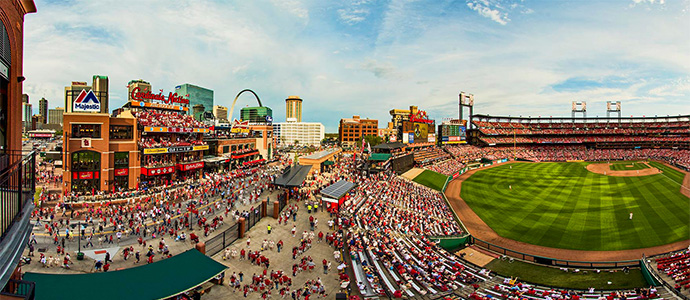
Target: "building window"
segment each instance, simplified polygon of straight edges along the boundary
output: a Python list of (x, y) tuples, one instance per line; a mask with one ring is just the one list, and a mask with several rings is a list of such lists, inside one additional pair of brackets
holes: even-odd
[(72, 138), (101, 138), (101, 124), (72, 124)]
[(113, 140), (131, 140), (133, 137), (133, 126), (116, 125), (112, 125), (111, 127), (110, 125), (110, 139)]
[(116, 152), (114, 155), (114, 165), (116, 169), (125, 168), (129, 168), (129, 153), (127, 152)]

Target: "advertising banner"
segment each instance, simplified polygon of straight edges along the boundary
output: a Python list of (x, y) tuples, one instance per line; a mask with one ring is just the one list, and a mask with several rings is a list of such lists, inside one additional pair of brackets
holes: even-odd
[(75, 112), (100, 112), (101, 108), (101, 103), (92, 90), (86, 91), (84, 88), (72, 103), (73, 107), (72, 110)]
[(414, 143), (415, 139), (414, 137), (414, 133), (408, 133), (409, 136), (408, 141), (410, 143)]
[(179, 170), (183, 171), (187, 171), (196, 169), (203, 168), (204, 166), (204, 162), (195, 162), (197, 163), (183, 164), (179, 164), (177, 165)]
[(115, 176), (128, 176), (128, 168), (123, 168), (119, 169), (116, 169), (114, 170)]
[(150, 176), (166, 174), (173, 173), (175, 169), (174, 167), (170, 166), (169, 167), (151, 168), (141, 168), (142, 172), (140, 172), (144, 175)]
[(428, 142), (433, 143), (437, 142), (436, 141), (436, 137), (435, 134), (428, 134)]

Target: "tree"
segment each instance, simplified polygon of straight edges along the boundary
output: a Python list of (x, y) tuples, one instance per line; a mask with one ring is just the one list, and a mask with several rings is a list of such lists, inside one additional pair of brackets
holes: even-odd
[(383, 138), (380, 137), (375, 135), (364, 135), (358, 139), (357, 144), (359, 146), (361, 146), (362, 142), (362, 139), (367, 142), (373, 147), (383, 142)]

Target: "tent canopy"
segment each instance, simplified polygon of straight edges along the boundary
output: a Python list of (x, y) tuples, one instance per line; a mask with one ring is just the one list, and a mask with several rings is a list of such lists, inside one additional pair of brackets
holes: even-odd
[(282, 175), (278, 176), (274, 181), (275, 185), (286, 187), (299, 187), (303, 183), (307, 176), (312, 166), (310, 165), (300, 165), (294, 166), (294, 165), (285, 169)]
[(356, 186), (355, 184), (345, 180), (341, 180), (323, 189), (320, 193), (324, 196), (335, 199), (339, 199), (343, 196), (349, 191)]
[(150, 264), (118, 271), (83, 274), (60, 274), (26, 273), (23, 280), (36, 282), (36, 299), (99, 299), (103, 300), (138, 299), (163, 299), (171, 297), (194, 288), (213, 278), (228, 268), (224, 265), (217, 262), (194, 249), (191, 249), (178, 255)]
[(394, 142), (390, 143), (382, 143), (371, 148), (376, 149), (385, 149), (390, 150), (397, 149), (405, 147), (405, 145), (399, 142)]
[(373, 161), (384, 161), (388, 160), (391, 156), (391, 154), (387, 153), (373, 153), (368, 159), (368, 160)]

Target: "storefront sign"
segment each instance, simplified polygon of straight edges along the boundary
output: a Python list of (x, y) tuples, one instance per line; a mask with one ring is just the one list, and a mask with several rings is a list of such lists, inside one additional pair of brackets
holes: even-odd
[(135, 101), (131, 101), (129, 106), (138, 107), (144, 107), (157, 108), (173, 110), (188, 111), (189, 109), (190, 108), (182, 106), (174, 105), (169, 105), (157, 103), (145, 102)]
[(178, 169), (182, 171), (186, 171), (203, 168), (204, 166), (204, 162), (195, 162), (197, 163), (183, 164), (178, 164)]
[(144, 149), (144, 154), (155, 154), (168, 153), (168, 149), (166, 148), (152, 148), (150, 149)]
[(200, 151), (209, 149), (209, 145), (201, 145), (197, 146), (180, 146), (165, 148), (153, 148), (145, 149), (143, 150), (144, 154), (154, 154), (171, 153), (175, 153), (195, 151)]
[(130, 169), (124, 168), (120, 169), (116, 169), (114, 170), (115, 176), (128, 176), (128, 170)]
[(205, 133), (209, 132), (209, 128), (184, 128), (162, 127), (144, 127), (144, 131), (147, 132), (168, 132), (189, 133)]
[(73, 179), (98, 179), (98, 172), (73, 172)]
[(178, 103), (189, 105), (189, 100), (181, 96), (176, 93), (170, 92), (167, 98), (163, 95), (162, 89), (159, 94), (154, 94), (149, 91), (141, 91), (140, 87), (135, 87), (131, 93), (131, 99), (140, 101), (151, 100), (155, 100), (160, 101), (166, 104)]
[(159, 175), (173, 173), (175, 169), (174, 167), (170, 166), (169, 167), (153, 168), (141, 168), (143, 176), (144, 175), (150, 176)]
[(73, 112), (100, 112), (101, 108), (101, 103), (92, 90), (87, 92), (84, 88), (82, 90), (75, 100), (73, 102)]

